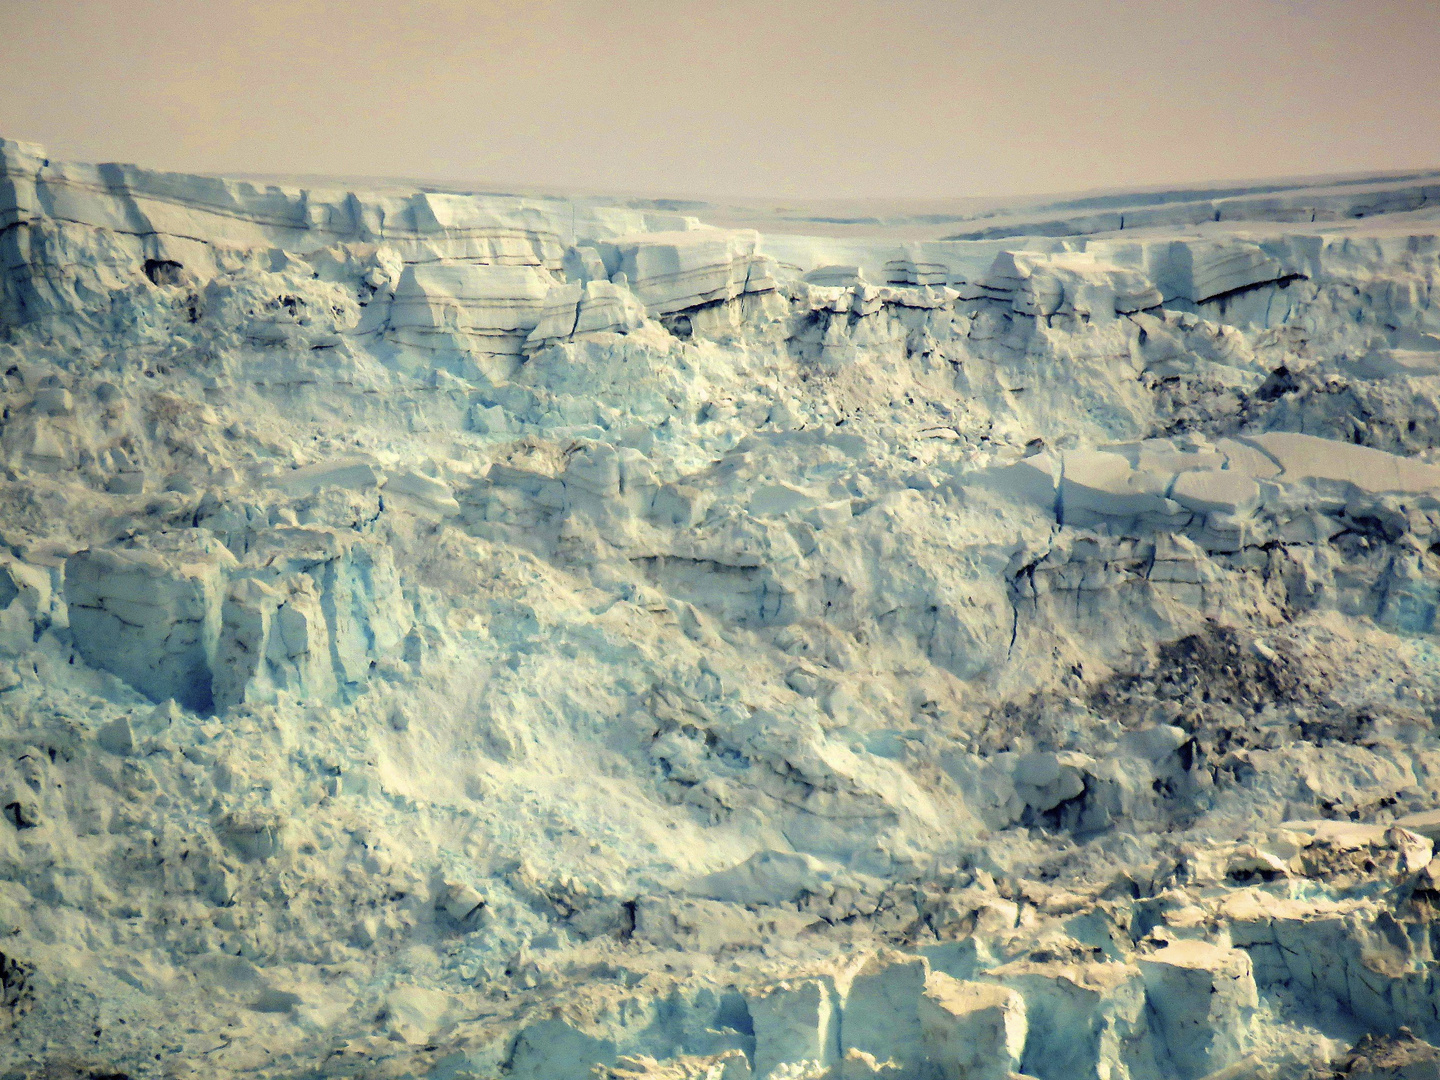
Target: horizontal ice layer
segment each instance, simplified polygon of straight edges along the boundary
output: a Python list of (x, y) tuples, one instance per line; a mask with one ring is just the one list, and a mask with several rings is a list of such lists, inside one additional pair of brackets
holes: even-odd
[(527, 336), (540, 323), (554, 278), (539, 268), (526, 266), (480, 265), (446, 262), (407, 266), (401, 275), (390, 304), (386, 337), (400, 345), (427, 351), (456, 351), (503, 355), (518, 355)]
[(546, 295), (540, 320), (530, 332), (525, 344), (528, 349), (536, 349), (591, 333), (610, 332), (624, 333), (639, 328), (646, 318), (646, 308), (625, 285), (603, 280), (590, 280), (551, 286)]
[(1109, 317), (1111, 310), (1124, 314), (1168, 304), (1201, 305), (1265, 286), (1323, 274), (1333, 244), (1340, 259), (1346, 244), (1317, 235), (1307, 244), (1280, 237), (1263, 244), (1241, 237), (1070, 240), (1052, 241), (1031, 237), (999, 241), (931, 241), (897, 250), (879, 241), (865, 243), (764, 236), (765, 248), (798, 273), (850, 258), (856, 271), (873, 282), (898, 285), (947, 285), (957, 289), (966, 300), (992, 299), (1027, 315), (1075, 314), (1077, 296), (1081, 313)]
[(1055, 454), (1041, 454), (999, 471), (995, 484), (1055, 509), (1058, 522), (1079, 527), (1209, 529), (1213, 540), (1248, 520), (1254, 543), (1265, 520), (1280, 523), (1311, 508), (1338, 515), (1348, 506), (1371, 507), (1383, 496), (1403, 497), (1408, 505), (1420, 509), (1440, 507), (1440, 468), (1374, 449), (1298, 433), (1272, 432), (1206, 443), (1193, 440), (1184, 445), (1162, 440)]
[(955, 231), (955, 238), (974, 239), (1011, 236), (1079, 236), (1132, 229), (1180, 228), (1216, 222), (1335, 222), (1424, 209), (1433, 205), (1440, 191), (1440, 176), (1428, 170), (1397, 177), (1385, 176), (1344, 179), (1328, 184), (1277, 185), (1259, 190), (1240, 188), (1215, 192), (1158, 192), (1150, 196), (1129, 194), (1100, 195), (1054, 204), (1051, 216), (1040, 212), (995, 215), (1009, 220)]
[[(1385, 224), (1381, 218), (1366, 231), (1366, 222), (1331, 232), (1316, 224), (1307, 231), (1259, 225), (1240, 233), (1143, 233), (1131, 239), (1122, 234), (1061, 239), (1020, 235), (1005, 240), (927, 241), (898, 246), (883, 240), (854, 240), (762, 235), (763, 249), (776, 257), (785, 274), (800, 276), (824, 266), (851, 265), (871, 283), (901, 285), (926, 284), (956, 288), (967, 301), (992, 301), (1027, 316), (1073, 315), (1073, 298), (1085, 291), (1081, 312), (1109, 318), (1110, 303), (1097, 299), (1108, 292), (1115, 295), (1114, 311), (1126, 314), (1163, 305), (1186, 311), (1201, 311), (1236, 325), (1277, 325), (1298, 314), (1304, 307), (1296, 282), (1318, 285), (1349, 280), (1357, 267), (1380, 259), (1401, 267), (1413, 256), (1424, 262), (1436, 249), (1436, 236), (1420, 222), (1410, 228)], [(1430, 289), (1425, 271), (1418, 266), (1404, 275), (1406, 296), (1381, 296), (1381, 303), (1424, 308)]]
[(662, 232), (622, 236), (600, 246), (611, 281), (618, 281), (621, 274), (652, 316), (672, 314), (687, 309), (736, 299), (747, 293), (764, 293), (776, 288), (773, 260), (760, 253), (758, 233), (741, 230), (698, 229), (682, 232)]
[(1141, 272), (1101, 261), (1091, 252), (1044, 254), (1002, 252), (975, 288), (961, 290), (962, 299), (993, 299), (1009, 305), (1017, 312), (1042, 318), (1056, 315), (1105, 319), (1161, 306), (1163, 296)]
[(97, 294), (144, 278), (171, 279), (182, 270), (203, 280), (232, 267), (238, 251), (281, 250), (305, 254), (347, 243), (389, 247), (407, 264), (455, 261), (491, 266), (528, 267), (560, 270), (565, 248), (579, 235), (604, 238), (647, 228), (685, 228), (685, 220), (676, 215), (598, 206), (591, 201), (438, 193), (356, 193), (339, 188), (309, 189), (158, 172), (127, 165), (73, 165), (50, 160), (40, 146), (0, 139), (0, 318), (13, 323), (89, 306)]

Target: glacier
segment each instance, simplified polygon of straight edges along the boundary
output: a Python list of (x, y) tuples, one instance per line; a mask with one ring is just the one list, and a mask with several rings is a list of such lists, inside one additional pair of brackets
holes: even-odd
[(1440, 1065), (1440, 625), (1440, 172), (1346, 177), (858, 215), (618, 197), (489, 194), (394, 184), (214, 178), (53, 161), (39, 145), (0, 141), (0, 1076), (708, 1080), (1168, 1080), (1434, 1076)]

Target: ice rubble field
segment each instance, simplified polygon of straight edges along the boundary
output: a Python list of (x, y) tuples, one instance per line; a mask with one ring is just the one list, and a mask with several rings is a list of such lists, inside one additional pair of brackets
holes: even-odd
[(1440, 860), (1440, 665), (1440, 174), (1114, 196), (847, 223), (777, 211), (753, 229), (708, 227), (657, 202), (295, 187), (50, 162), (40, 147), (0, 141), (0, 1030), (0, 1076), (531, 1078), (1120, 1080), (1433, 1077), (1440, 1068)]

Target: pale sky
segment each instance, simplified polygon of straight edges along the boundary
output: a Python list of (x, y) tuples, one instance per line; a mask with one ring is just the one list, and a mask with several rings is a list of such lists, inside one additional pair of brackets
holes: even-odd
[(121, 160), (177, 171), (422, 177), (474, 185), (780, 198), (991, 196), (1440, 165), (1440, 0), (988, 0), (978, 3), (775, 0), (650, 0), (614, 5), (588, 0), (379, 0), (0, 0), (0, 135), (43, 143), (55, 157), (86, 161)]

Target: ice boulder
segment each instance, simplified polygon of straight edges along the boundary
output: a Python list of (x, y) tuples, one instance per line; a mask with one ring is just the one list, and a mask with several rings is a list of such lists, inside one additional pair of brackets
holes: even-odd
[(813, 856), (802, 853), (762, 850), (736, 866), (704, 876), (691, 884), (688, 890), (691, 894), (710, 899), (743, 904), (780, 904), (792, 902), (803, 893), (824, 895), (834, 890), (832, 883), (840, 872)]
[(518, 1035), (509, 1064), (508, 1075), (520, 1080), (591, 1080), (594, 1067), (609, 1065), (616, 1060), (617, 1055), (614, 1040), (601, 1036), (593, 1035), (557, 1016), (531, 1024)]
[(1064, 454), (1060, 493), (1064, 524), (1079, 527), (1092, 526), (1107, 519), (1131, 519), (1141, 517), (1164, 517), (1179, 511), (1180, 507), (1165, 496), (1170, 475), (1131, 468), (1128, 460), (1119, 453), (1102, 450), (1078, 450)]
[(48, 622), (52, 598), (50, 575), (44, 568), (33, 566), (0, 550), (0, 656), (21, 654), (32, 645), (37, 628), (42, 629)]
[(1115, 962), (1076, 962), (1060, 960), (1017, 960), (985, 972), (980, 978), (1017, 992), (1024, 1000), (1028, 1031), (1021, 1071), (1044, 1080), (1113, 1080), (1134, 1073), (1147, 1074), (1155, 1068), (1145, 1009), (1145, 989), (1140, 971), (1134, 965)]
[(878, 1061), (868, 1053), (852, 1048), (845, 1053), (838, 1065), (826, 1074), (827, 1080), (886, 1080), (899, 1077), (902, 1070), (898, 1064), (890, 1060)]
[(1434, 855), (1434, 843), (1427, 837), (1400, 825), (1326, 820), (1283, 822), (1281, 828), (1304, 844), (1297, 860), (1301, 872), (1307, 877), (1333, 880), (1354, 874), (1357, 863), (1371, 873), (1399, 874), (1412, 873), (1426, 866)]
[(1400, 828), (1433, 841), (1440, 840), (1440, 810), (1433, 809), (1405, 815), (1397, 819), (1395, 825)]
[(347, 693), (365, 682), (375, 662), (396, 651), (412, 624), (390, 548), (342, 530), (304, 526), (274, 529), (259, 535), (247, 558), (247, 566), (225, 597), (217, 663), (217, 706), (270, 697), (282, 689), (304, 698), (322, 699), (336, 692)]
[(294, 580), (269, 584), (258, 578), (244, 578), (231, 585), (222, 607), (222, 630), (215, 657), (214, 694), (216, 707), (273, 697), (276, 690), (289, 689), (301, 697), (328, 699), (338, 688), (329, 650), (329, 630), (313, 578), (303, 575)]
[(67, 563), (65, 593), (76, 650), (90, 665), (112, 672), (155, 701), (173, 699), (191, 710), (206, 712), (247, 701), (272, 699), (281, 690), (309, 700), (326, 700), (361, 685), (377, 660), (396, 650), (411, 624), (390, 549), (349, 533), (314, 526), (261, 532), (242, 566), (211, 534), (198, 530), (155, 536), (148, 547), (105, 547), (78, 552)]
[(1254, 511), (1260, 505), (1261, 491), (1255, 479), (1237, 470), (1215, 471), (1185, 471), (1176, 477), (1169, 496), (1186, 509), (1207, 514), (1245, 515)]
[(384, 475), (372, 462), (357, 458), (343, 458), (338, 460), (319, 462), (276, 475), (271, 482), (279, 489), (291, 495), (304, 495), (331, 488), (360, 492), (374, 490), (386, 481)]
[(1350, 1080), (1440, 1080), (1440, 1049), (1417, 1037), (1402, 1027), (1397, 1035), (1389, 1036), (1368, 1033), (1363, 1036), (1340, 1066), (1339, 1074)]
[(858, 1050), (868, 1054), (878, 1062), (894, 1061), (900, 1068), (896, 1077), (919, 1077), (923, 1062), (922, 1034), (918, 1002), (926, 990), (929, 968), (925, 958), (885, 949), (870, 959), (855, 977), (846, 997), (842, 1030), (843, 1051)]
[(681, 1055), (661, 1062), (644, 1054), (621, 1055), (611, 1066), (598, 1065), (590, 1075), (590, 1080), (751, 1080), (752, 1073), (744, 1053), (736, 1048), (712, 1055)]
[(1017, 792), (1027, 805), (1039, 812), (1047, 812), (1084, 793), (1086, 786), (1085, 775), (1087, 767), (1093, 765), (1093, 760), (1082, 754), (1067, 751), (1063, 752), (1037, 752), (1023, 755), (1015, 762), (1014, 779)]
[(1026, 1046), (1028, 1028), (1025, 1001), (1019, 993), (1003, 986), (961, 981), (939, 972), (930, 973), (917, 1006), (925, 1054), (936, 1075), (947, 1080), (1003, 1080), (1018, 1069)]
[(427, 987), (410, 985), (397, 987), (389, 992), (384, 999), (384, 1027), (394, 1037), (411, 1044), (425, 1044), (446, 1021), (448, 1013), (453, 1010), (454, 1000), (449, 994)]
[(92, 666), (112, 672), (156, 702), (172, 699), (193, 710), (208, 711), (213, 707), (212, 667), (220, 634), (222, 602), (227, 575), (236, 563), (234, 557), (213, 537), (193, 531), (157, 535), (149, 547), (101, 547), (78, 552), (67, 561), (65, 593), (76, 651)]
[(449, 485), (438, 479), (414, 470), (398, 470), (387, 478), (383, 486), (386, 496), (399, 496), (413, 508), (418, 507), (445, 515), (459, 513), (459, 506)]
[(761, 1080), (774, 1076), (788, 1066), (814, 1062), (823, 1069), (839, 1059), (840, 1012), (832, 979), (826, 976), (778, 983), (746, 995), (755, 1035), (754, 1073)]
[(802, 280), (807, 283), (822, 287), (832, 287), (849, 288), (866, 283), (862, 267), (854, 265), (827, 264), (815, 267), (803, 274)]
[(1246, 440), (1275, 461), (1283, 469), (1282, 478), (1285, 482), (1322, 481), (1350, 485), (1366, 493), (1440, 494), (1440, 467), (1392, 454), (1372, 448), (1295, 432), (1266, 432)]
[(1237, 1061), (1245, 1053), (1249, 1022), (1259, 1002), (1250, 957), (1243, 949), (1225, 949), (1199, 940), (1181, 940), (1137, 961), (1145, 982), (1147, 1000), (1176, 1072), (1185, 1080), (1201, 1077)]

